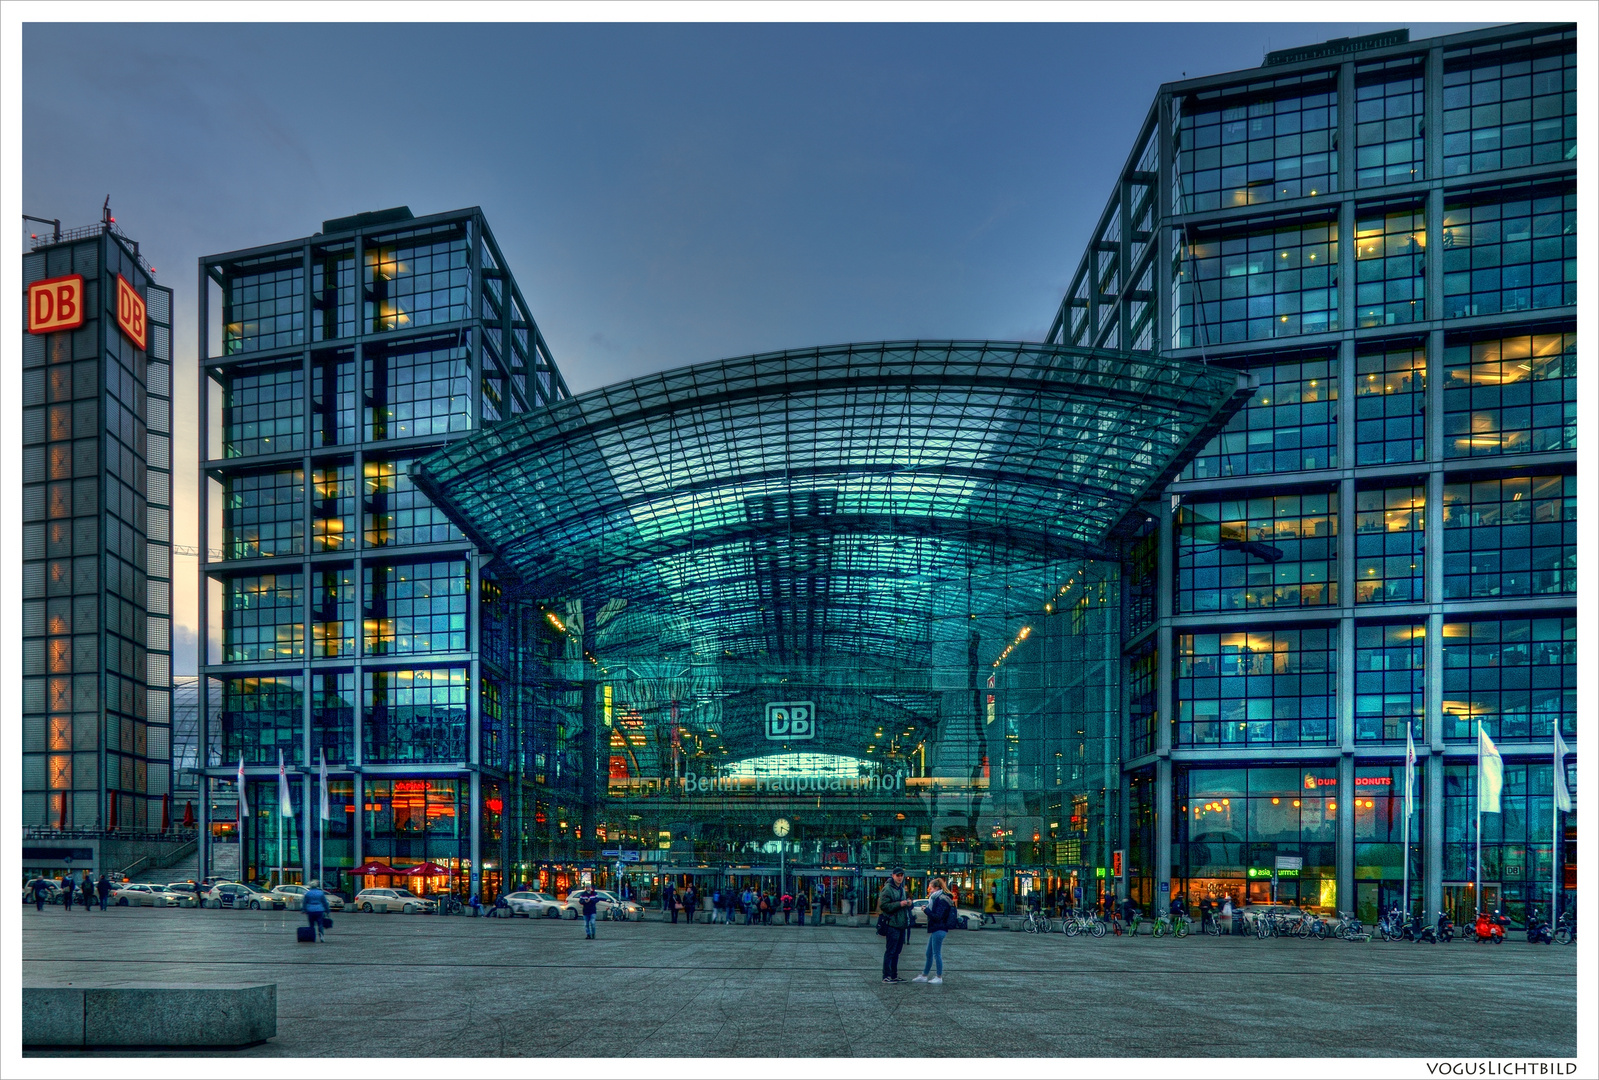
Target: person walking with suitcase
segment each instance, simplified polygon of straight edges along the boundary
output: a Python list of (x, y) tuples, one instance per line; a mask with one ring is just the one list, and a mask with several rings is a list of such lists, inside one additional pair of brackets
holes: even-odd
[(322, 889), (319, 879), (314, 879), (309, 882), (309, 887), (303, 898), (302, 908), (307, 918), (308, 925), (312, 930), (315, 941), (319, 943), (323, 941), (325, 928), (331, 923), (328, 913), (329, 906), (326, 894)]
[(879, 931), (885, 938), (885, 948), (882, 967), (884, 983), (902, 983), (897, 973), (898, 959), (908, 932), (912, 902), (907, 895), (904, 867), (895, 867), (889, 880), (880, 891), (877, 903), (879, 918)]

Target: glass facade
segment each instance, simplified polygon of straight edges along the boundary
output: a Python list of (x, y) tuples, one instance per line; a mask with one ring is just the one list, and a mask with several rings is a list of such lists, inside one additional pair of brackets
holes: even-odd
[(1447, 484), (1444, 489), (1444, 592), (1447, 599), (1549, 595), (1576, 592), (1577, 550), (1576, 476), (1556, 474), (1512, 477)]
[[(568, 394), (480, 215), (472, 210), (420, 219), (398, 209), (327, 222), (313, 241), (292, 241), (270, 251), (209, 258), (204, 311), (223, 313), (207, 364), (202, 512), (211, 552), (201, 681), (210, 687), (209, 708), (196, 710), (191, 749), (218, 791), (231, 791), (240, 758), (259, 796), (245, 822), (240, 869), (251, 880), (300, 879), (317, 852), (303, 817), (285, 820), (286, 851), (277, 852), (275, 765), (282, 750), (299, 798), (315, 798), (315, 768), (325, 757), (334, 811), (325, 853), (327, 876), (347, 892), (377, 882), (348, 878), (348, 868), (366, 859), (434, 860), (449, 867), (461, 892), (499, 882), (506, 855), (492, 830), (472, 828), (503, 813), (510, 737), (502, 687), (507, 643), (521, 632), (499, 614), (487, 630), (475, 619), (476, 553), (463, 533), (414, 487), (406, 470), (416, 456)], [(355, 770), (369, 764), (404, 773), (371, 780), (359, 798)], [(485, 719), (481, 758), (468, 731), (480, 715)], [(491, 404), (481, 395), (490, 367), (499, 381)], [(232, 841), (232, 822), (213, 822), (218, 842)], [(295, 453), (288, 464), (258, 458)]]
[(1425, 290), (1424, 286), (1426, 231), (1423, 211), (1417, 207), (1376, 213), (1366, 212), (1356, 221), (1355, 246), (1356, 268), (1356, 325), (1365, 328), (1415, 322), (1424, 317)]
[(1337, 494), (1322, 493), (1187, 503), (1180, 508), (1177, 526), (1177, 610), (1181, 612), (1233, 611), (1254, 608), (1311, 607), (1337, 604)]
[(1356, 455), (1358, 465), (1373, 465), (1425, 460), (1425, 419), (1426, 355), (1424, 346), (1408, 343), (1389, 343), (1357, 350), (1355, 391)]
[(1288, 225), (1211, 233), (1197, 232), (1182, 250), (1174, 276), (1178, 284), (1179, 315), (1176, 348), (1317, 334), (1339, 329), (1338, 293), (1338, 241), (1336, 220), (1314, 220)]
[(1446, 202), (1442, 234), (1445, 316), (1452, 318), (1575, 305), (1576, 301), (1576, 196), (1573, 190), (1531, 188), (1464, 197)]
[(1576, 450), (1576, 333), (1566, 332), (1482, 336), (1450, 343), (1446, 351), (1444, 406), (1445, 455), (1449, 457), (1484, 457), (1509, 454)]
[(1244, 409), (1228, 421), (1221, 434), (1200, 451), (1184, 474), (1184, 479), (1216, 478), (1336, 467), (1338, 463), (1338, 372), (1335, 360), (1314, 358), (1249, 368), (1249, 373), (1260, 383)]
[(1398, 487), (1366, 489), (1358, 492), (1356, 502), (1356, 535), (1355, 602), (1361, 604), (1396, 603), (1415, 603), (1425, 599), (1425, 487), (1408, 485)]
[(1176, 645), (1178, 664), (1173, 696), (1177, 713), (1177, 743), (1181, 746), (1288, 746), (1326, 744), (1335, 741), (1334, 704), (1336, 696), (1337, 645), (1335, 633), (1323, 628), (1178, 635)]
[[(1195, 821), (1182, 796), (1185, 771), (1280, 767), (1255, 750), (1286, 737), (1309, 764), (1356, 786), (1339, 804), (1339, 849), (1318, 906), (1373, 914), (1398, 901), (1407, 864), (1412, 907), (1470, 914), (1476, 904), (1534, 894), (1547, 904), (1551, 865), (1508, 859), (1479, 899), (1441, 816), (1421, 812), (1470, 754), (1478, 719), (1499, 744), (1509, 768), (1548, 762), (1554, 724), (1570, 724), (1575, 628), (1576, 337), (1575, 26), (1523, 24), (1338, 53), (1165, 85), (1062, 298), (1049, 341), (1132, 341), (1134, 304), (1149, 299), (1170, 333), (1159, 354), (1198, 359), (1254, 377), (1253, 395), (1126, 534), (1127, 623), (1122, 638), (1128, 749), (1123, 776), (1133, 814), (1122, 839), (1137, 856), (1125, 890), (1147, 903), (1161, 880), (1236, 893), (1252, 865), (1240, 854), (1197, 873), (1181, 830)], [(1300, 131), (1328, 130), (1326, 181), (1294, 189), (1266, 183), (1288, 159), (1281, 118)], [(1414, 726), (1421, 758), (1408, 864), (1393, 802), (1406, 726)], [(1303, 680), (1256, 692), (1250, 682), (1297, 677), (1279, 669), (1277, 654), (1317, 657), (1314, 691)], [(1277, 529), (1274, 507), (1327, 497), (1326, 510), (1285, 515), (1290, 523), (1325, 517), (1326, 527)], [(1154, 534), (1172, 559), (1164, 576), (1133, 549)], [(1171, 176), (1165, 217), (1149, 220), (1151, 176)], [(1251, 797), (1244, 779), (1198, 805), (1234, 799)], [(1156, 717), (1160, 686), (1169, 685), (1175, 715)], [(1275, 656), (1265, 671), (1255, 637), (1271, 637)], [(1280, 644), (1279, 635), (1313, 633), (1317, 644)], [(1575, 849), (1563, 853), (1569, 903)], [(1132, 234), (1151, 238), (1143, 249), (1119, 242)], [(1159, 648), (1169, 614), (1171, 656)]]
[(1568, 738), (1575, 735), (1576, 699), (1576, 618), (1483, 619), (1445, 622), (1443, 629), (1443, 734), (1446, 739), (1475, 740), (1479, 726), (1498, 742), (1546, 738), (1557, 728)]

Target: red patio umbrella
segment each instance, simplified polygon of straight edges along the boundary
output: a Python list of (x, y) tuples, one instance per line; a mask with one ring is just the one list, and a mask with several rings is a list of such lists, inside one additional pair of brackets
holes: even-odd
[(426, 861), (397, 872), (413, 877), (440, 876), (451, 874), (449, 868), (433, 862)]
[(162, 801), (161, 832), (164, 833), (170, 830), (170, 794), (163, 794)]
[(196, 822), (193, 803), (186, 801), (184, 815), (182, 824), (186, 828), (191, 828), (195, 826)]
[(349, 872), (354, 875), (385, 874), (391, 875), (399, 873), (396, 869), (384, 863), (374, 860), (369, 860)]

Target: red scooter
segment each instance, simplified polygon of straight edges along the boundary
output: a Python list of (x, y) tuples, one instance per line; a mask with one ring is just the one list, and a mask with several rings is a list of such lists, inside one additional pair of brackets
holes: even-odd
[(1490, 941), (1495, 944), (1502, 944), (1505, 939), (1505, 927), (1510, 920), (1498, 912), (1490, 913), (1484, 911), (1477, 914), (1473, 929), (1476, 941), (1480, 943)]

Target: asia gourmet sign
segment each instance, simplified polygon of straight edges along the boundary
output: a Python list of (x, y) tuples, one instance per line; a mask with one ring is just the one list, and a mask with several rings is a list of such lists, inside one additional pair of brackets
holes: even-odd
[(44, 334), (74, 329), (81, 327), (85, 320), (83, 297), (85, 281), (81, 275), (69, 275), (38, 281), (28, 286), (27, 294), (28, 308), (28, 331), (33, 334)]

